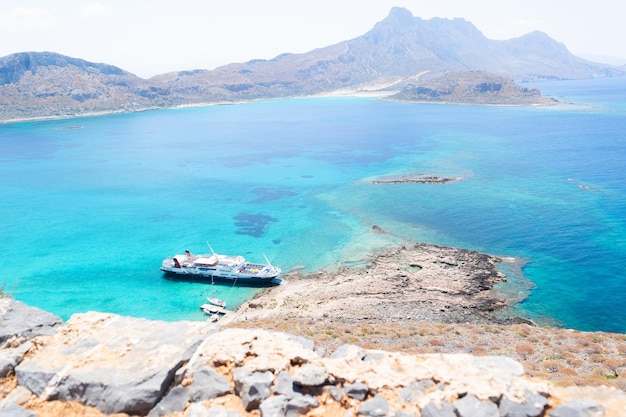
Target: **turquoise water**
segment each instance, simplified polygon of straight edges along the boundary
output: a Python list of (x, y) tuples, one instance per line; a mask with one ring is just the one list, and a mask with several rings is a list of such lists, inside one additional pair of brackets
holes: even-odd
[[(626, 79), (538, 83), (540, 90), (565, 102), (577, 103), (548, 108), (520, 108), (425, 105), (382, 102), (372, 98), (324, 97), (255, 102), (241, 105), (177, 109), (128, 114), (0, 125), (0, 251), (0, 282), (20, 300), (68, 318), (72, 313), (93, 310), (164, 320), (204, 319), (198, 307), (208, 295), (224, 297), (232, 308), (253, 295), (255, 289), (164, 280), (159, 268), (162, 258), (182, 251), (207, 252), (207, 240), (217, 252), (243, 255), (251, 261), (263, 261), (263, 254), (285, 270), (301, 266), (307, 271), (359, 261), (380, 249), (412, 240), (468, 248), (526, 261), (521, 272), (536, 285), (515, 311), (533, 319), (577, 329), (626, 332), (625, 222), (626, 216)], [(409, 184), (373, 185), (367, 181), (381, 175), (417, 173), (464, 178), (448, 185)], [(387, 235), (373, 232), (374, 223), (391, 233)]]

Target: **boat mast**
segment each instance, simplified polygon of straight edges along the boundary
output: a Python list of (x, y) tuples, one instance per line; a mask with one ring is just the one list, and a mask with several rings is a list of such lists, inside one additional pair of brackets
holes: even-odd
[(215, 252), (207, 240), (206, 243), (209, 248), (214, 256), (217, 256), (216, 252)]
[(263, 255), (267, 263), (271, 268), (273, 271), (274, 269), (274, 267), (273, 266), (265, 254), (263, 252)]

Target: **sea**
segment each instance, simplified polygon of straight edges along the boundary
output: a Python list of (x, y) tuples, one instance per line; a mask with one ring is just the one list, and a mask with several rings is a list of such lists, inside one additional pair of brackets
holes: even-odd
[[(560, 102), (548, 107), (499, 107), (388, 102), (375, 97), (333, 96), (257, 101), (246, 103), (0, 124), (0, 286), (16, 299), (68, 319), (74, 313), (97, 311), (168, 321), (207, 319), (199, 307), (210, 295), (225, 299), (231, 309), (254, 297), (260, 289), (167, 279), (159, 269), (163, 258), (185, 252), (210, 253), (209, 245), (218, 253), (244, 256), (249, 261), (263, 262), (265, 257), (285, 271), (296, 270), (311, 273), (347, 265), (362, 267), (372, 257), (391, 248), (419, 242), (471, 249), (515, 260), (500, 264), (509, 281), (497, 289), (512, 302), (507, 314), (529, 318), (540, 324), (589, 331), (626, 333), (626, 78), (545, 82), (528, 84)], [(448, 184), (371, 184), (374, 179), (420, 175), (460, 178)]]

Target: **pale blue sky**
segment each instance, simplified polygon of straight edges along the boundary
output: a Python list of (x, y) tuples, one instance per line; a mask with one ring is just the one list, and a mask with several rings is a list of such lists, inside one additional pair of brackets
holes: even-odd
[(255, 59), (268, 59), (285, 52), (305, 52), (362, 35), (387, 16), (393, 6), (406, 7), (417, 17), (428, 19), (434, 17), (464, 17), (491, 39), (509, 39), (536, 30), (545, 32), (577, 55), (598, 57), (609, 56), (626, 59), (626, 3), (622, 0), (444, 0), (262, 0), (13, 0), (0, 0), (0, 56), (26, 51), (51, 51), (96, 62), (112, 64), (143, 77), (171, 71), (200, 68), (211, 69), (221, 65)]

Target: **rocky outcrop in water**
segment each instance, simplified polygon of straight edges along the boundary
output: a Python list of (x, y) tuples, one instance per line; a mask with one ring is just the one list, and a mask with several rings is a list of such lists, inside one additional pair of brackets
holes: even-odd
[(243, 329), (220, 329), (217, 325), (201, 322), (159, 322), (94, 312), (74, 315), (61, 327), (53, 317), (11, 299), (1, 299), (1, 323), (20, 321), (20, 317), (37, 316), (39, 320), (29, 320), (30, 331), (16, 328), (13, 335), (3, 328), (6, 339), (0, 351), (2, 357), (16, 357), (15, 361), (0, 374), (0, 416), (109, 415), (190, 416), (433, 416), (447, 417), (496, 416), (620, 416), (626, 408), (626, 393), (605, 388), (575, 389), (555, 389), (549, 382), (525, 378), (520, 363), (504, 357), (476, 357), (468, 354), (446, 355), (441, 354), (415, 355), (363, 349), (355, 345), (344, 345), (332, 352), (319, 351), (310, 340), (285, 333)]

